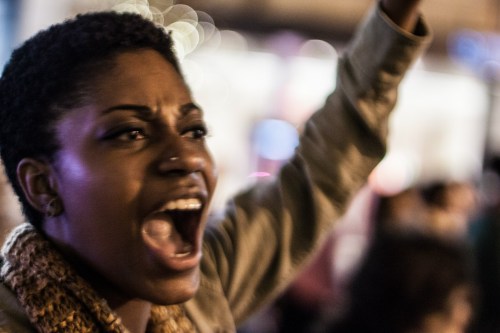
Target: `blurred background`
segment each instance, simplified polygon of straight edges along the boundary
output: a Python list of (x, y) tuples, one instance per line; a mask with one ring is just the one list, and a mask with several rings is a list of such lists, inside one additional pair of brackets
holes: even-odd
[[(80, 12), (104, 9), (145, 13), (174, 32), (178, 52), (196, 98), (205, 109), (211, 130), (210, 142), (220, 169), (219, 197), (214, 204), (219, 208), (226, 196), (248, 182), (269, 175), (293, 150), (300, 125), (322, 102), (325, 97), (333, 88), (337, 57), (353, 33), (356, 26), (373, 2), (369, 0), (344, 1), (338, 0), (187, 0), (183, 1), (161, 0), (130, 0), (50, 0), (0, 0), (0, 68), (4, 64), (11, 49), (40, 29)], [(382, 191), (397, 192), (415, 183), (437, 179), (477, 179), (481, 172), (486, 152), (500, 152), (500, 131), (494, 131), (500, 124), (497, 82), (500, 75), (500, 0), (442, 0), (424, 2), (423, 10), (433, 28), (435, 37), (429, 52), (416, 64), (402, 86), (400, 101), (391, 119), (390, 152), (373, 177), (373, 184)]]
[[(303, 121), (318, 108), (335, 85), (334, 80), (338, 56), (342, 53), (357, 24), (375, 1), (369, 0), (209, 0), (111, 0), (0, 0), (0, 69), (5, 64), (12, 49), (39, 30), (81, 12), (106, 9), (139, 12), (172, 31), (178, 54), (195, 98), (205, 111), (210, 132), (209, 142), (219, 169), (220, 178), (214, 203), (215, 211), (221, 210), (227, 197), (247, 185), (273, 175), (282, 162), (289, 158), (296, 145)], [(372, 208), (372, 194), (386, 196), (399, 194), (410, 188), (435, 183), (471, 183), (474, 193), (493, 195), (490, 188), (497, 183), (485, 177), (485, 169), (500, 153), (500, 0), (429, 0), (424, 2), (423, 10), (433, 30), (434, 40), (428, 52), (416, 63), (403, 82), (399, 102), (391, 117), (388, 154), (371, 176), (367, 190), (361, 191), (352, 208), (336, 230), (336, 243), (328, 249), (335, 256), (334, 277), (342, 276), (359, 259), (367, 239), (367, 220)], [(4, 180), (0, 226), (1, 237), (21, 219), (17, 204)]]

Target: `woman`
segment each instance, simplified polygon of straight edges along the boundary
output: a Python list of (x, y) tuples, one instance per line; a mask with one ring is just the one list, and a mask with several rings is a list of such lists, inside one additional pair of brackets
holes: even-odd
[(397, 85), (427, 39), (425, 26), (417, 22), (417, 0), (384, 0), (382, 5), (392, 22), (377, 8), (340, 66), (339, 87), (322, 110), (308, 122), (295, 157), (282, 170), (276, 182), (260, 185), (236, 197), (229, 205), (224, 219), (206, 231), (208, 209), (216, 181), (214, 166), (204, 141), (206, 130), (201, 109), (192, 98), (172, 51), (169, 35), (146, 20), (131, 14), (99, 13), (82, 15), (38, 34), (14, 52), (0, 80), (0, 147), (7, 174), (20, 200), (28, 222), (13, 231), (3, 249), (2, 286), (0, 290), (0, 326), (6, 332), (229, 332), (283, 289), (332, 223), (343, 211), (348, 201), (383, 155), (387, 115), (394, 104)]

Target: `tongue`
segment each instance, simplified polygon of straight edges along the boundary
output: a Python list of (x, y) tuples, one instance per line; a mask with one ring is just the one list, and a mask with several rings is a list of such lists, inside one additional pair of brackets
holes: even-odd
[(159, 242), (166, 241), (171, 237), (173, 232), (175, 232), (175, 229), (171, 221), (162, 220), (158, 220), (154, 219), (147, 222), (143, 225), (142, 231), (150, 237), (155, 240)]
[(152, 219), (143, 224), (142, 230), (143, 236), (148, 244), (160, 250), (165, 255), (169, 257), (174, 257), (189, 253), (191, 249), (191, 245), (183, 241), (182, 237), (174, 226), (172, 221), (168, 219)]

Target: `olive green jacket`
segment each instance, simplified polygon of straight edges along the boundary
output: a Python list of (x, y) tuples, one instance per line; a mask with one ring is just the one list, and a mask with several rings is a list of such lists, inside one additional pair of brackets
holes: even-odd
[[(223, 219), (207, 230), (201, 267), (202, 274), (200, 289), (196, 296), (186, 304), (187, 313), (201, 333), (216, 333), (236, 332), (236, 327), (269, 302), (290, 283), (296, 273), (321, 242), (322, 238), (345, 211), (350, 200), (366, 181), (369, 174), (385, 154), (389, 114), (396, 102), (397, 88), (404, 74), (428, 43), (430, 34), (424, 22), (420, 21), (417, 35), (407, 34), (398, 29), (378, 8), (374, 7), (339, 62), (337, 70), (337, 83), (335, 92), (329, 96), (323, 108), (311, 117), (304, 128), (295, 156), (285, 165), (274, 181), (260, 184), (237, 196), (229, 202)], [(0, 332), (34, 332), (15, 297), (0, 284)]]

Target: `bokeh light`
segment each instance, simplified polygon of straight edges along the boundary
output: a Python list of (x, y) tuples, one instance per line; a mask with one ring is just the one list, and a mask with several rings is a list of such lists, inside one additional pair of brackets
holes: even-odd
[[(221, 43), (221, 38), (220, 33), (216, 27), (212, 18), (207, 13), (198, 11), (185, 4), (174, 4), (174, 0), (107, 0), (108, 9), (123, 13), (124, 12), (139, 14), (170, 32), (173, 40), (177, 56), (182, 63), (189, 54), (194, 52), (201, 44), (213, 47), (219, 47)], [(242, 38), (239, 38), (238, 46), (244, 45)], [(233, 33), (225, 33), (234, 39)], [(101, 2), (99, 8), (103, 9), (103, 5)]]
[(288, 159), (293, 155), (294, 151), (298, 144), (298, 134), (296, 128), (286, 121), (275, 119), (265, 119), (256, 124), (253, 135), (253, 140), (254, 148), (258, 156), (270, 160), (277, 160), (279, 161)]
[(300, 46), (298, 54), (299, 56), (316, 58), (321, 59), (326, 59), (330, 60), (338, 58), (338, 54), (335, 48), (329, 43), (325, 41), (316, 39), (312, 39), (306, 41)]
[(449, 51), (451, 59), (461, 64), (466, 66), (482, 77), (490, 79), (496, 79), (500, 73), (498, 69), (500, 66), (500, 34), (491, 32), (482, 32), (471, 30), (460, 30), (449, 37)]

